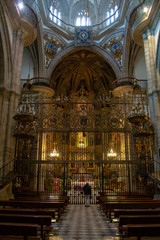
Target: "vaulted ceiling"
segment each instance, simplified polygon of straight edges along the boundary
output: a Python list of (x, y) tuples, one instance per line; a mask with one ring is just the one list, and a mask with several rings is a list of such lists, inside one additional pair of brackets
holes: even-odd
[(94, 91), (96, 95), (107, 94), (111, 88), (112, 81), (116, 79), (115, 73), (109, 64), (101, 57), (94, 53), (85, 50), (81, 50), (66, 57), (58, 64), (53, 73), (51, 77), (55, 83), (56, 87), (55, 91), (57, 95), (63, 94), (68, 95), (71, 90), (76, 91), (83, 86), (88, 92)]

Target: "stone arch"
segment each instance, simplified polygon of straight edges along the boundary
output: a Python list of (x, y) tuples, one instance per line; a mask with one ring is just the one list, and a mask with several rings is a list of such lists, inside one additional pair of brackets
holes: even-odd
[(39, 23), (37, 27), (37, 41), (36, 39), (37, 43), (38, 59), (38, 64), (37, 77), (38, 75), (41, 76), (45, 76), (45, 56), (44, 41), (44, 34), (43, 29), (42, 22), (39, 22)]
[(0, 34), (0, 53), (1, 51), (0, 58), (0, 84), (3, 84), (4, 78), (4, 53), (3, 52), (2, 39)]
[[(84, 48), (80, 49), (78, 47), (77, 51), (70, 52), (69, 54), (65, 55), (52, 71), (51, 79), (53, 80), (55, 87), (55, 91), (58, 96), (62, 94), (64, 95), (67, 90), (67, 95), (72, 91), (77, 91), (83, 86), (89, 92), (93, 91), (97, 95), (104, 95), (102, 94), (108, 95), (112, 88), (112, 82), (116, 79), (116, 75), (113, 69), (111, 64), (108, 63), (101, 55), (96, 53), (88, 48)], [(66, 91), (61, 91), (66, 88)]]
[(50, 64), (48, 69), (46, 73), (46, 77), (50, 78), (54, 70), (59, 63), (66, 57), (71, 54), (76, 52), (80, 50), (87, 50), (92, 52), (103, 58), (112, 68), (116, 76), (116, 78), (120, 78), (121, 76), (121, 70), (118, 64), (113, 57), (102, 48), (98, 46), (95, 45), (90, 47), (82, 47), (76, 48), (76, 47), (72, 45), (59, 52), (54, 58)]
[(159, 34), (157, 47), (157, 51), (156, 54), (157, 52), (156, 57), (156, 68), (160, 76), (160, 32)]

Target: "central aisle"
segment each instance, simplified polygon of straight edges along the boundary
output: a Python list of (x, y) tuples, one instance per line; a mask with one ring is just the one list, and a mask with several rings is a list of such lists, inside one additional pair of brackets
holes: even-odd
[(119, 240), (119, 237), (114, 236), (118, 233), (118, 232), (116, 223), (110, 223), (108, 222), (106, 217), (97, 205), (91, 205), (90, 207), (86, 207), (83, 205), (69, 205), (67, 209), (67, 211), (64, 215), (62, 219), (62, 221), (54, 223), (53, 226), (54, 230), (53, 232), (53, 236), (49, 236), (49, 240)]

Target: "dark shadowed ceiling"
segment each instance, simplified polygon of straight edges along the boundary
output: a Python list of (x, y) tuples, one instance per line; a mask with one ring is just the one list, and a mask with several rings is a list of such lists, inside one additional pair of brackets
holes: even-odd
[(96, 95), (107, 94), (111, 88), (112, 81), (116, 79), (115, 73), (109, 64), (101, 57), (96, 54), (86, 50), (82, 50), (72, 54), (66, 57), (58, 64), (53, 73), (51, 77), (55, 83), (56, 95), (65, 94), (63, 95), (68, 95), (71, 90), (76, 91), (83, 86), (87, 91), (95, 91)]

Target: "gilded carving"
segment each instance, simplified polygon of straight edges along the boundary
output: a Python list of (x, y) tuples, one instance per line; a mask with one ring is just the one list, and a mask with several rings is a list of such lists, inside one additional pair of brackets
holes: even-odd
[(118, 61), (121, 65), (121, 59), (123, 51), (122, 41), (123, 39), (123, 35), (117, 38), (113, 38), (108, 41), (110, 42), (105, 43), (103, 47), (106, 49), (109, 49), (113, 57), (118, 60)]

